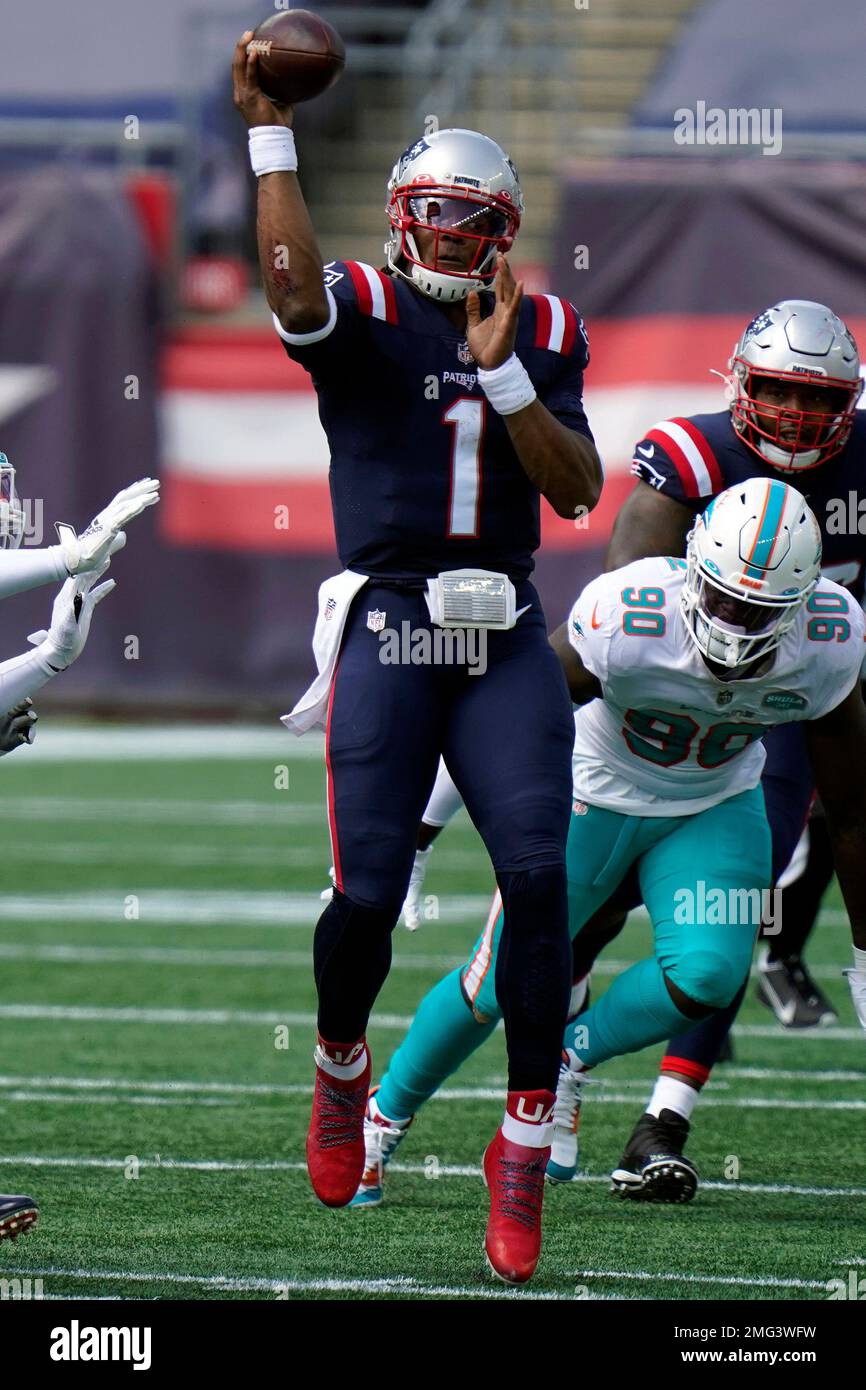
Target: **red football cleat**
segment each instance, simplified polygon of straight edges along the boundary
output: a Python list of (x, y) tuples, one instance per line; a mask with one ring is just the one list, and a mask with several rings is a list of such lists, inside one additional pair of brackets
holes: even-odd
[(485, 1152), (482, 1166), (484, 1181), (490, 1192), (491, 1206), (485, 1241), (485, 1251), (489, 1267), (498, 1278), (510, 1284), (522, 1284), (529, 1280), (535, 1271), (541, 1251), (541, 1221), (545, 1170), (550, 1154), (550, 1146), (539, 1148), (526, 1146), (509, 1141), (500, 1129)]
[[(364, 1119), (371, 1076), (371, 1058), (363, 1038), (355, 1045), (327, 1044), (327, 1051), (320, 1045), (314, 1054), (317, 1064), (312, 1112), (306, 1147), (307, 1165), (314, 1192), (321, 1202), (330, 1207), (347, 1206), (354, 1196), (362, 1179), (365, 1163)], [(345, 1059), (347, 1065), (359, 1057), (363, 1047), (366, 1059), (363, 1069), (354, 1079), (346, 1080), (332, 1075), (322, 1068), (321, 1059)]]

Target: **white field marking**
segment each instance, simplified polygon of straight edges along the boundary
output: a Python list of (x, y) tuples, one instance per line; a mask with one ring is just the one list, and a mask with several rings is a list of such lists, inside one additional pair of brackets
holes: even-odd
[[(316, 1021), (315, 1013), (295, 1011), (168, 1008), (129, 1006), (46, 1005), (39, 1003), (0, 1004), (0, 1019), (32, 1019), (159, 1024), (198, 1024), (221, 1025), (234, 1023), (273, 1026), (283, 1024), (299, 1027), (313, 1027)], [(829, 1027), (797, 1035), (815, 1041), (863, 1041), (863, 1028)], [(412, 1015), (373, 1014), (369, 1028), (387, 1031), (407, 1031), (412, 1021)], [(779, 1029), (743, 1026), (734, 1028), (734, 1036), (787, 1037), (786, 1033)]]
[[(110, 922), (123, 926), (125, 900), (130, 894), (138, 898), (138, 920), (143, 925), (224, 925), (304, 928), (311, 932), (324, 907), (318, 892), (307, 893), (245, 890), (145, 889), (131, 887), (126, 890), (66, 893), (0, 895), (0, 921), (44, 921), (71, 920)], [(481, 921), (490, 904), (486, 894), (454, 896), (441, 905), (440, 921), (452, 922), (475, 918)]]
[[(199, 949), (54, 945), (31, 945), (25, 942), (0, 943), (0, 960), (31, 961), (84, 964), (103, 963), (107, 964), (134, 963), (153, 965), (208, 967), (259, 968), (285, 967), (312, 970), (312, 950), (301, 952), (203, 948)], [(394, 955), (391, 968), (400, 971), (419, 971), (455, 968), (464, 962), (464, 956)]]
[[(220, 844), (187, 846), (167, 843), (157, 837), (148, 842), (126, 840), (121, 844), (58, 840), (52, 838), (52, 842), (15, 847), (15, 862), (31, 864), (58, 863), (119, 864), (144, 863), (186, 868), (205, 867), (257, 867), (310, 868), (311, 852), (310, 847), (294, 847), (283, 844), (247, 845)], [(441, 870), (463, 870), (479, 866), (478, 856), (473, 851), (442, 847), (437, 864)], [(600, 963), (601, 973), (614, 973), (611, 962)], [(322, 882), (327, 884), (327, 868), (323, 853)], [(621, 969), (632, 962), (615, 962), (616, 970)]]
[[(97, 1103), (107, 1104), (194, 1105), (215, 1107), (236, 1105), (241, 1102), (233, 1097), (184, 1099), (180, 1098), (132, 1097), (121, 1095), (84, 1093), (76, 1094), (55, 1093), (37, 1088), (7, 1090), (0, 1086), (0, 1100), (7, 1102), (82, 1104), (88, 1106)], [(703, 1097), (703, 1107), (772, 1110), (803, 1110), (803, 1101), (758, 1097), (731, 1097), (723, 1098)], [(502, 1105), (504, 1090), (478, 1087), (444, 1088), (432, 1095), (430, 1103), (443, 1103), (489, 1101)], [(811, 1111), (866, 1111), (866, 1101), (823, 1101), (810, 1099), (808, 1104)], [(606, 1093), (599, 1091), (593, 1093), (591, 1104), (634, 1105), (634, 1094)], [(312, 1096), (312, 1084), (299, 1083), (283, 1087), (283, 1096)]]
[(0, 821), (94, 822), (99, 821), (164, 824), (281, 826), (324, 823), (324, 806), (313, 802), (239, 800), (235, 801), (155, 798), (133, 796), (126, 798), (51, 796), (17, 796), (7, 787), (0, 815)]
[(133, 1096), (104, 1094), (83, 1096), (72, 1094), (54, 1093), (38, 1090), (10, 1090), (2, 1092), (2, 1103), (26, 1103), (31, 1105), (35, 1102), (66, 1104), (122, 1104), (156, 1106), (194, 1106), (215, 1108), (239, 1105), (239, 1100), (230, 1097), (214, 1098), (192, 1097), (177, 1098), (156, 1096)]
[(643, 1270), (597, 1270), (592, 1269), (571, 1272), (568, 1277), (619, 1279), (647, 1282), (655, 1281), (729, 1286), (734, 1287), (821, 1289), (827, 1291), (829, 1281), (797, 1278), (783, 1278), (767, 1275), (748, 1277), (685, 1273), (655, 1273)]
[[(159, 1169), (204, 1172), (308, 1172), (305, 1161), (287, 1160), (180, 1160), (139, 1158), (139, 1169), (154, 1170)], [(737, 1181), (701, 1181), (702, 1190), (733, 1194), (855, 1198), (866, 1198), (866, 1187), (828, 1187), (775, 1184), (745, 1183)], [(125, 1158), (82, 1156), (59, 1156), (26, 1154), (8, 1155), (0, 1153), (0, 1167), (29, 1167), (38, 1168), (120, 1170), (128, 1166)], [(441, 1177), (478, 1179), (481, 1175), (480, 1165), (442, 1165), (436, 1170)], [(423, 1177), (430, 1170), (426, 1165), (391, 1162), (388, 1171)], [(610, 1173), (595, 1174), (579, 1173), (573, 1182), (578, 1185), (609, 1184)]]
[[(398, 1275), (374, 1279), (319, 1279), (305, 1280), (247, 1276), (202, 1276), (164, 1272), (73, 1269), (57, 1267), (3, 1267), (6, 1274), (18, 1277), (48, 1277), (138, 1283), (167, 1283), (208, 1288), (218, 1292), (332, 1292), (394, 1294), (408, 1294), (420, 1297), (462, 1297), (540, 1301), (559, 1301), (577, 1298), (573, 1288), (560, 1292), (508, 1289), (503, 1286), (477, 1286), (439, 1285), (426, 1284), (409, 1275)], [(611, 1296), (599, 1295), (600, 1300)]]
[(46, 721), (44, 730), (41, 723), (37, 740), (27, 752), (27, 762), (74, 761), (84, 762), (221, 760), (260, 759), (285, 762), (310, 760), (324, 762), (324, 735), (314, 732), (301, 738), (289, 734), (275, 714), (273, 722), (260, 725), (240, 724), (188, 724), (110, 725)]

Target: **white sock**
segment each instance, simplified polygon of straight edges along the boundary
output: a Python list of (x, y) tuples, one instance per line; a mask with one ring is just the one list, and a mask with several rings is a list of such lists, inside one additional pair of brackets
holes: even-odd
[(584, 1008), (589, 985), (589, 975), (585, 975), (580, 980), (573, 983), (570, 998), (568, 1016), (568, 1022), (573, 1021)]
[(380, 1121), (389, 1127), (401, 1129), (407, 1127), (411, 1121), (411, 1117), (400, 1119), (394, 1119), (386, 1116), (379, 1106), (375, 1095), (371, 1095), (368, 1102), (369, 1106), (370, 1117), (374, 1120)]
[(316, 1065), (332, 1077), (346, 1081), (356, 1080), (363, 1072), (367, 1064), (367, 1051), (366, 1042), (357, 1045), (361, 1050), (356, 1053), (354, 1045), (347, 1053), (349, 1061), (339, 1061), (329, 1056), (321, 1044), (317, 1045), (314, 1054)]
[(671, 1110), (688, 1120), (696, 1104), (699, 1092), (687, 1083), (665, 1074), (660, 1074), (656, 1081), (651, 1100), (647, 1108), (648, 1112), (658, 1119), (663, 1109)]

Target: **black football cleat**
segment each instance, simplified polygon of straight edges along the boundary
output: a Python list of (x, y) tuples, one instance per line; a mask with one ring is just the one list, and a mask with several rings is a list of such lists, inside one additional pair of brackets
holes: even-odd
[(659, 1118), (647, 1113), (641, 1117), (631, 1135), (619, 1167), (611, 1175), (611, 1192), (625, 1198), (662, 1203), (685, 1203), (692, 1200), (697, 1190), (699, 1178), (697, 1168), (682, 1153), (689, 1133), (689, 1122), (671, 1109), (663, 1109)]
[(834, 1023), (838, 1017), (831, 1003), (810, 976), (801, 958), (793, 956), (773, 961), (765, 948), (760, 954), (757, 964), (759, 979), (756, 990), (758, 1000), (771, 1009), (781, 1025), (791, 1030), (825, 1026)]
[(14, 1240), (37, 1223), (38, 1216), (38, 1208), (36, 1203), (31, 1197), (0, 1194), (0, 1239), (7, 1238)]

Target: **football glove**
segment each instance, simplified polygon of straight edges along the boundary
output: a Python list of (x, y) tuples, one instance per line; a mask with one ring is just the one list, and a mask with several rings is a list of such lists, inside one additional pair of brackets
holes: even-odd
[(57, 532), (67, 570), (70, 575), (89, 573), (102, 568), (110, 557), (125, 545), (126, 538), (122, 528), (144, 510), (159, 501), (159, 480), (145, 477), (119, 492), (107, 506), (101, 510), (82, 534), (77, 536), (74, 528), (65, 524), (57, 524)]
[(33, 743), (35, 735), (35, 723), (38, 717), (32, 706), (32, 700), (28, 696), (0, 718), (0, 756), (10, 753), (24, 744)]
[(28, 642), (42, 648), (42, 654), (55, 672), (63, 671), (74, 662), (84, 648), (90, 628), (93, 611), (98, 603), (115, 587), (115, 580), (110, 580), (93, 587), (107, 566), (107, 561), (100, 570), (67, 579), (54, 601), (50, 628), (37, 631), (29, 635)]
[(433, 845), (424, 850), (417, 850), (416, 852), (406, 896), (402, 910), (402, 919), (405, 926), (410, 932), (416, 931), (420, 926), (422, 921), (421, 908), (421, 894)]

